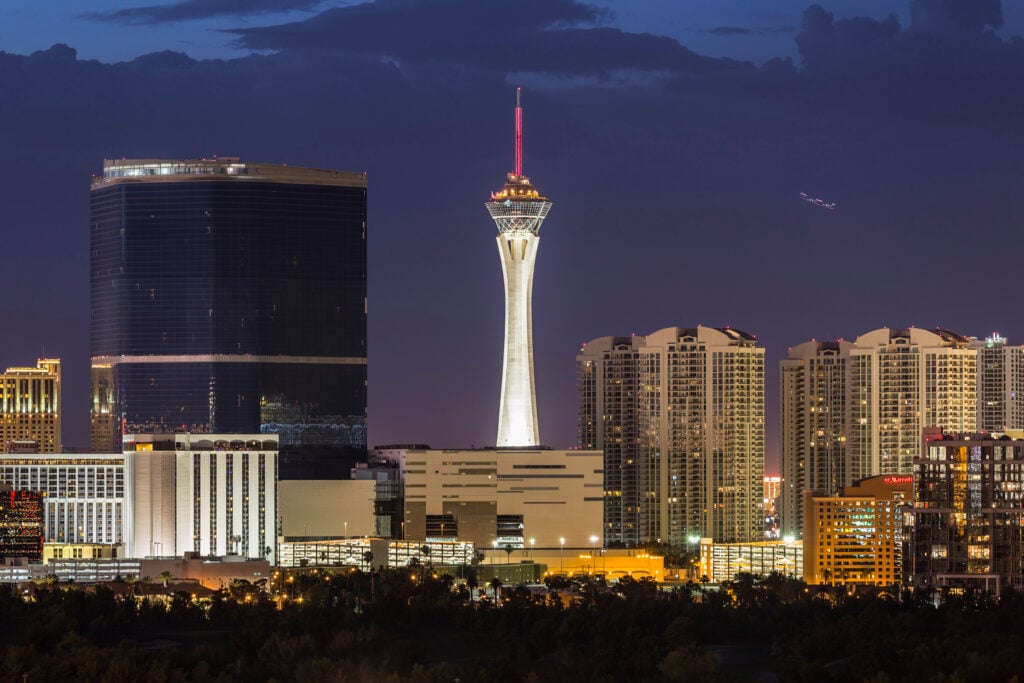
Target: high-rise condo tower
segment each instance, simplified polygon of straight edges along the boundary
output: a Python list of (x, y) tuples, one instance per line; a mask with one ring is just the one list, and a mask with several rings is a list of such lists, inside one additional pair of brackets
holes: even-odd
[(522, 160), (522, 122), (521, 89), (517, 87), (515, 115), (515, 168), (507, 177), (505, 185), (500, 191), (492, 193), (486, 206), (498, 229), (496, 240), (501, 261), (505, 290), (505, 339), (497, 440), (497, 447), (527, 447), (540, 445), (537, 413), (533, 361), (532, 332), (532, 288), (534, 268), (540, 238), (539, 230), (552, 205), (546, 197), (542, 197), (523, 173)]

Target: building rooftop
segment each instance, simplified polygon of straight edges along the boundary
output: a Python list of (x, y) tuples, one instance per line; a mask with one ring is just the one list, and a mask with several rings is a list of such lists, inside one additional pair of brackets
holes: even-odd
[(104, 159), (103, 175), (93, 175), (91, 190), (95, 190), (115, 184), (130, 182), (176, 182), (202, 180), (228, 180), (356, 187), (367, 187), (367, 173), (354, 173), (258, 162), (242, 162), (239, 157), (216, 157), (209, 159)]

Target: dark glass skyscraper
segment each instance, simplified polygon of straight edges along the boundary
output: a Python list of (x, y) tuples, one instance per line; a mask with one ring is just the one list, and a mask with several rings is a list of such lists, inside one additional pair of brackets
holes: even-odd
[(175, 431), (279, 434), (283, 452), (305, 449), (330, 458), (330, 451), (365, 451), (367, 328), (366, 175), (257, 163), (224, 157), (212, 160), (105, 160), (103, 177), (94, 177), (91, 190), (92, 448), (99, 453), (120, 450), (122, 433)]

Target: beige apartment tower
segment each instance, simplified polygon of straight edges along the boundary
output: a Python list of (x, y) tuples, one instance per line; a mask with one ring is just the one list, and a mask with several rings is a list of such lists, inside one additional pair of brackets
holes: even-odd
[(877, 475), (913, 473), (914, 458), (920, 454), (922, 429), (934, 426), (957, 432), (972, 432), (976, 430), (977, 410), (977, 351), (969, 347), (970, 339), (945, 330), (901, 329), (882, 328), (857, 337), (850, 350), (848, 382), (849, 423), (848, 444), (849, 459), (848, 481), (854, 481)]
[(680, 547), (704, 536), (720, 542), (744, 542), (764, 539), (763, 494), (764, 458), (764, 351), (751, 334), (728, 328), (685, 328), (668, 327), (645, 337), (604, 337), (585, 344), (578, 357), (578, 419), (580, 447), (605, 451), (605, 533), (610, 542), (619, 541), (628, 546), (663, 541)]
[(58, 453), (61, 449), (61, 363), (59, 359), (39, 359), (35, 367), (10, 367), (0, 377), (0, 404), (2, 411), (0, 430), (3, 448), (8, 451), (24, 447), (28, 450), (35, 450), (36, 444), (40, 453)]
[(780, 407), (782, 430), (782, 485), (780, 505), (780, 531), (783, 536), (801, 537), (803, 529), (803, 491), (814, 491), (822, 495), (835, 495), (847, 482), (847, 402), (846, 379), (851, 343), (844, 341), (810, 341), (791, 348), (781, 363)]
[(970, 346), (978, 352), (978, 406), (977, 429), (989, 432), (1000, 432), (1010, 429), (1024, 429), (1024, 347), (1009, 345), (1006, 338), (996, 333), (982, 340), (973, 341)]

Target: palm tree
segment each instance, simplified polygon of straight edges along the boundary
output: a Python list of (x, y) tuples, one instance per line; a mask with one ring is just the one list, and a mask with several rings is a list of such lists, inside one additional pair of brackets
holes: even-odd
[(373, 601), (375, 597), (375, 575), (374, 568), (372, 564), (374, 554), (369, 550), (363, 553), (363, 559), (368, 567), (371, 577), (371, 601)]
[(487, 584), (494, 591), (494, 595), (495, 605), (499, 604), (499, 593), (504, 583), (496, 576)]
[(503, 548), (507, 554), (507, 563), (510, 563), (510, 557), (514, 549), (512, 544), (506, 543)]

